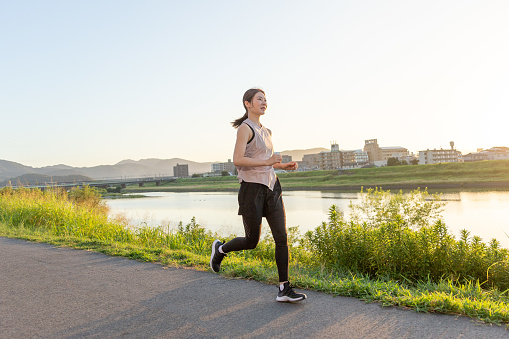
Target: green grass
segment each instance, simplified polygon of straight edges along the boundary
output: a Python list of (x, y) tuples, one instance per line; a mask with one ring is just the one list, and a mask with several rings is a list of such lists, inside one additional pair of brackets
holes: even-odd
[[(460, 188), (492, 188), (502, 187), (509, 188), (509, 160), (499, 160), (468, 163), (449, 163), (425, 165), (414, 165), (374, 168), (364, 168), (341, 171), (317, 171), (286, 173), (277, 174), (284, 189), (344, 189), (357, 190), (361, 187), (416, 188), (420, 187), (439, 188), (455, 187)], [(179, 179), (172, 183), (168, 183), (161, 186), (149, 185), (142, 187), (128, 187), (124, 192), (165, 191), (208, 191), (235, 190), (239, 187), (237, 177), (231, 176), (229, 177), (215, 177)]]
[[(192, 267), (201, 270), (208, 270), (210, 245), (217, 235), (203, 229), (194, 220), (170, 230), (164, 227), (132, 229), (120, 220), (109, 220), (107, 209), (92, 189), (85, 188), (68, 194), (60, 191), (16, 190), (6, 189), (0, 190), (0, 236), (9, 237), (95, 251), (110, 255), (121, 256), (142, 261), (159, 262), (165, 265)], [(393, 277), (386, 271), (381, 274), (365, 273), (343, 266), (333, 267), (317, 253), (309, 251), (310, 239), (301, 236), (296, 228), (289, 228), (290, 258), (290, 272), (292, 283), (300, 287), (337, 295), (357, 297), (369, 302), (379, 302), (384, 305), (408, 307), (420, 312), (431, 312), (461, 314), (486, 322), (500, 324), (509, 322), (509, 298), (506, 291), (492, 287), (477, 279), (453, 279), (449, 277)], [(268, 233), (260, 242), (257, 248), (253, 250), (230, 253), (223, 263), (221, 274), (227, 277), (253, 279), (272, 284), (277, 282), (277, 271), (274, 259), (274, 243)], [(226, 241), (236, 235), (232, 235), (222, 239)]]
[(279, 174), (280, 179), (285, 188), (292, 187), (363, 186), (406, 185), (411, 185), (425, 187), (430, 185), (451, 184), (463, 185), (467, 183), (477, 183), (482, 184), (504, 182), (509, 182), (509, 159), (499, 161), (489, 161), (469, 163), (450, 163), (426, 165), (385, 167), (377, 168), (364, 168), (342, 171), (322, 171)]

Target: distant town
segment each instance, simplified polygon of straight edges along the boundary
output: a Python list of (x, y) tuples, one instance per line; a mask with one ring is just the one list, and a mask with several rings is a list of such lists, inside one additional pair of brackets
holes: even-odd
[[(485, 150), (480, 148), (476, 152), (463, 155), (460, 151), (456, 150), (454, 142), (451, 140), (449, 149), (428, 149), (417, 152), (418, 154), (410, 153), (408, 149), (400, 146), (382, 147), (378, 144), (378, 139), (370, 139), (365, 141), (363, 149), (349, 150), (341, 150), (336, 142), (331, 143), (331, 147), (330, 151), (324, 151), (313, 154), (305, 154), (301, 161), (297, 161), (298, 165), (298, 171), (329, 170), (341, 170), (358, 168), (390, 166), (405, 165), (419, 165), (454, 162), (472, 162), (476, 161), (509, 159), (509, 147), (494, 147)], [(230, 158), (227, 162), (213, 163), (211, 167), (211, 172), (198, 175), (196, 176), (206, 176), (237, 175), (236, 168)], [(186, 177), (190, 175), (186, 164), (177, 164), (174, 168), (174, 177)], [(292, 161), (292, 156), (283, 154), (283, 163)]]
[[(94, 182), (94, 185), (126, 185), (134, 183), (142, 186), (146, 182), (154, 182), (159, 185), (164, 181), (190, 177), (233, 176), (237, 174), (236, 168), (231, 158), (224, 162), (211, 162), (201, 163), (179, 158), (165, 159), (151, 159), (134, 160), (126, 159), (114, 165), (107, 165), (77, 168), (65, 165), (60, 165), (35, 168), (5, 160), (0, 160), (0, 187), (8, 186), (17, 187), (43, 187), (57, 185), (73, 185)], [(340, 149), (338, 143), (333, 141), (329, 149), (321, 147), (306, 149), (280, 151), (284, 162), (297, 161), (299, 171), (330, 170), (345, 170), (370, 167), (425, 165), (429, 164), (459, 162), (468, 162), (509, 159), (509, 147), (498, 146), (487, 149), (479, 149), (475, 152), (464, 155), (455, 148), (454, 142), (450, 141), (450, 148), (430, 149), (422, 150), (414, 154), (406, 148), (399, 146), (380, 146), (377, 139), (365, 140), (363, 149), (347, 150)]]

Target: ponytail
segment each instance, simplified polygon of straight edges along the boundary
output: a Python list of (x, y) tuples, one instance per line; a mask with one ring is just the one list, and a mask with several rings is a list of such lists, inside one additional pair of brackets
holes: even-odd
[(246, 110), (246, 113), (241, 117), (237, 119), (236, 119), (232, 122), (231, 122), (233, 127), (236, 128), (237, 128), (248, 118), (248, 114)]
[(252, 102), (253, 98), (258, 92), (262, 92), (265, 96), (265, 92), (261, 89), (257, 88), (253, 88), (248, 90), (244, 93), (243, 100), (243, 105), (246, 111), (244, 115), (241, 117), (231, 122), (234, 128), (238, 128), (248, 117), (248, 111), (246, 105), (245, 107), (245, 102)]

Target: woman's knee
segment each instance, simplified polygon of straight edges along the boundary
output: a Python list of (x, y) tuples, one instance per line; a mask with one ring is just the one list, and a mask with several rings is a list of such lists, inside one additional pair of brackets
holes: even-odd
[(256, 248), (259, 241), (259, 239), (255, 238), (246, 238), (246, 244), (245, 242), (246, 249), (254, 249)]

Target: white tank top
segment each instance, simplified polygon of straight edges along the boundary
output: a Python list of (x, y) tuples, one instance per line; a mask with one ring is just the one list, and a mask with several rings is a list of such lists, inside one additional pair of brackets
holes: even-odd
[[(269, 159), (273, 154), (273, 146), (271, 138), (271, 131), (263, 126), (259, 126), (248, 118), (242, 123), (244, 123), (251, 127), (254, 132), (254, 136), (251, 141), (247, 144), (244, 156), (249, 158), (265, 160)], [(267, 186), (271, 190), (273, 190), (277, 178), (272, 166), (263, 166), (247, 167), (237, 166), (239, 182), (245, 181), (246, 182), (259, 183)]]

